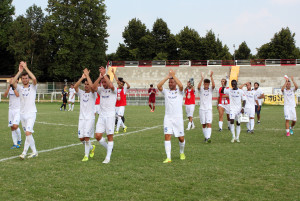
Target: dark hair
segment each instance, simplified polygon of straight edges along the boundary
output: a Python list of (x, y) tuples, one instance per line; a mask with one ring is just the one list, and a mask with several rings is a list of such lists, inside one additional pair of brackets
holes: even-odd
[(82, 83), (86, 83), (84, 82), (87, 81), (87, 79), (86, 78), (82, 80)]
[(208, 79), (204, 79), (204, 83), (210, 83), (210, 80)]
[(237, 81), (236, 80), (232, 80), (231, 83), (232, 85), (233, 83), (237, 84)]
[(123, 78), (122, 77), (118, 77), (118, 80), (121, 82), (123, 82)]
[(150, 84), (150, 87), (153, 87), (153, 84)]
[(23, 72), (21, 76), (22, 77), (28, 75), (29, 78), (29, 74), (27, 72)]
[(257, 82), (255, 82), (254, 85), (257, 84), (259, 87), (259, 83)]
[(108, 79), (110, 79), (110, 75), (107, 74), (106, 77), (107, 75)]
[(70, 86), (74, 86), (74, 84), (72, 82)]

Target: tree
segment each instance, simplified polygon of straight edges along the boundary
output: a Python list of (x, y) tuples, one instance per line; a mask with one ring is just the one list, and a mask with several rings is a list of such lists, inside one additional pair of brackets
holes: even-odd
[(6, 74), (6, 75), (14, 73), (14, 59), (13, 54), (10, 53), (7, 49), (7, 48), (9, 44), (9, 30), (13, 21), (12, 17), (15, 13), (15, 9), (13, 5), (12, 7), (12, 0), (1, 0), (0, 3), (0, 74)]
[(165, 53), (167, 48), (168, 43), (170, 38), (170, 31), (167, 25), (167, 23), (160, 18), (158, 18), (153, 25), (152, 31), (151, 33), (153, 37), (154, 41), (154, 51), (156, 55), (159, 53)]
[(273, 38), (272, 38), (270, 42), (263, 45), (259, 48), (257, 48), (257, 57), (261, 59), (296, 59), (300, 58), (300, 53), (299, 48), (296, 47), (295, 41), (294, 36), (295, 38), (295, 33), (292, 33), (288, 27), (286, 28), (282, 28), (277, 34), (276, 32)]
[(243, 60), (243, 59), (247, 60), (251, 58), (251, 51), (249, 47), (247, 45), (245, 41), (240, 44), (238, 49), (236, 50), (235, 51), (235, 59), (239, 60)]

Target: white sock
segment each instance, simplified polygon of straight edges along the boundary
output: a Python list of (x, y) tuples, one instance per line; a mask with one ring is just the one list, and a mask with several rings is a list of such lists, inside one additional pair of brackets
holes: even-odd
[(101, 146), (102, 145), (106, 150), (108, 147), (108, 145), (105, 139), (104, 140), (103, 136), (99, 142)]
[(123, 122), (120, 116), (118, 116), (118, 120), (116, 130), (118, 133), (120, 126)]
[(250, 127), (250, 121), (246, 123), (247, 130), (251, 130)]
[(18, 139), (16, 140), (21, 141), (21, 132), (20, 128), (17, 128), (15, 131), (18, 137)]
[(27, 135), (25, 141), (24, 145), (24, 149), (22, 154), (26, 155), (29, 147), (30, 145), (29, 135), (28, 137)]
[(18, 137), (15, 131), (16, 130), (12, 131), (10, 132), (12, 132), (12, 136), (13, 144), (16, 145), (17, 145)]
[(87, 156), (89, 156), (90, 148), (89, 141), (85, 141), (85, 156), (89, 157)]
[(207, 139), (210, 138), (211, 138), (211, 128), (207, 128), (206, 130), (207, 134)]
[(71, 109), (71, 104), (68, 104), (69, 108), (70, 111)]
[(206, 128), (202, 128), (204, 137), (207, 139)]
[(236, 137), (237, 135), (236, 139), (239, 139), (240, 132), (241, 130), (240, 126), (236, 126)]
[(91, 151), (93, 148), (93, 147), (90, 140), (89, 141), (89, 145)]
[(230, 121), (227, 121), (228, 125), (229, 129), (230, 127), (230, 123), (231, 125)]
[(168, 159), (171, 159), (171, 141), (165, 141), (164, 145), (165, 143), (165, 148), (166, 154)]
[(191, 123), (189, 120), (187, 128), (190, 129), (192, 124)]
[(219, 129), (222, 129), (223, 125), (223, 121), (219, 121)]
[(182, 153), (184, 153), (185, 143), (185, 139), (184, 142), (181, 143), (179, 140), (180, 151), (180, 155)]
[(72, 112), (74, 108), (74, 104), (72, 104), (72, 110), (71, 108)]
[(114, 142), (113, 141), (109, 141), (107, 145), (107, 152), (106, 159), (110, 160), (112, 151), (113, 149)]
[(289, 129), (286, 129), (286, 133), (290, 132), (289, 131)]
[(193, 128), (195, 126), (193, 120), (192, 123)]
[(232, 134), (232, 138), (235, 139), (235, 131), (234, 124), (230, 124), (230, 129)]
[(30, 147), (33, 153), (34, 153), (38, 152), (36, 150), (35, 141), (33, 137), (33, 135), (29, 135), (30, 143)]
[(250, 119), (250, 130), (254, 130), (254, 127), (255, 123), (254, 119)]

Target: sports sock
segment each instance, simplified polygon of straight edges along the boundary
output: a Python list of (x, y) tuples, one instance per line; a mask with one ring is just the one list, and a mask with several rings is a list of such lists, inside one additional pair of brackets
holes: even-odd
[(155, 110), (155, 106), (153, 106), (153, 112)]
[(185, 141), (184, 139), (184, 142), (180, 142), (179, 140), (180, 152), (180, 153), (184, 153)]
[(192, 126), (195, 126), (193, 120), (192, 122)]
[(286, 129), (286, 133), (290, 132), (289, 131), (289, 129)]
[(246, 123), (247, 130), (251, 130), (250, 127), (251, 127), (250, 124), (251, 119), (250, 121)]
[(71, 108), (72, 112), (74, 108), (74, 104), (72, 104), (72, 110)]
[(188, 122), (188, 124), (187, 128), (190, 129), (191, 127), (191, 122)]
[(22, 154), (26, 155), (29, 147), (30, 145), (29, 135), (28, 137), (27, 135), (25, 141), (24, 145), (24, 149), (22, 153)]
[(70, 111), (71, 109), (71, 104), (68, 104), (69, 108)]
[(207, 139), (206, 130), (206, 128), (202, 128), (204, 137)]
[(219, 121), (219, 129), (222, 129), (223, 125), (223, 121)]
[(232, 134), (232, 138), (235, 139), (235, 129), (234, 124), (230, 124), (230, 129)]
[(66, 110), (66, 104), (64, 104), (64, 110)]
[(12, 132), (12, 136), (13, 144), (16, 145), (17, 145), (18, 137), (15, 131), (16, 130), (12, 131), (10, 132)]
[(240, 125), (238, 126), (236, 126), (236, 137), (237, 135), (236, 139), (239, 139), (240, 132), (241, 130)]
[(87, 156), (89, 156), (90, 148), (89, 141), (85, 141), (85, 156), (89, 157)]
[(19, 141), (23, 140), (21, 138), (21, 132), (20, 128), (17, 128), (15, 131), (18, 137), (18, 141)]
[(253, 131), (254, 130), (255, 120), (254, 119), (250, 119), (250, 130)]
[(123, 122), (120, 116), (118, 116), (118, 120), (116, 130), (118, 133), (120, 126)]
[(99, 140), (100, 145), (102, 145), (106, 150), (107, 148), (107, 144), (106, 140), (102, 137), (100, 141)]
[(150, 109), (152, 110), (152, 106), (153, 105), (149, 104)]
[(107, 152), (106, 159), (109, 159), (110, 160), (111, 155), (113, 148), (114, 142), (113, 141), (109, 141), (107, 144)]
[(228, 125), (229, 129), (231, 124), (230, 122), (231, 121), (227, 121)]
[(91, 151), (93, 148), (93, 147), (90, 140), (89, 141), (89, 145)]
[(30, 144), (30, 147), (33, 153), (35, 154), (37, 151), (36, 150), (35, 141), (32, 135), (32, 134), (28, 136), (30, 141), (29, 140)]
[(207, 128), (206, 130), (207, 134), (207, 139), (210, 138), (211, 138), (211, 128)]
[(165, 148), (166, 154), (168, 159), (171, 159), (171, 141), (165, 141), (164, 145), (165, 143)]

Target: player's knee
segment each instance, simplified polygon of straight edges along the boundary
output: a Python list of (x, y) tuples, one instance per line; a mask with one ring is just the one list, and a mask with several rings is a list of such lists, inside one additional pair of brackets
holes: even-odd
[(102, 137), (103, 136), (99, 133), (96, 133), (96, 137), (95, 137), (97, 141), (100, 141)]
[(108, 142), (109, 141), (113, 141), (113, 135), (111, 134), (112, 135), (107, 135)]
[(180, 137), (178, 137), (179, 140), (182, 144), (184, 141), (184, 136)]

